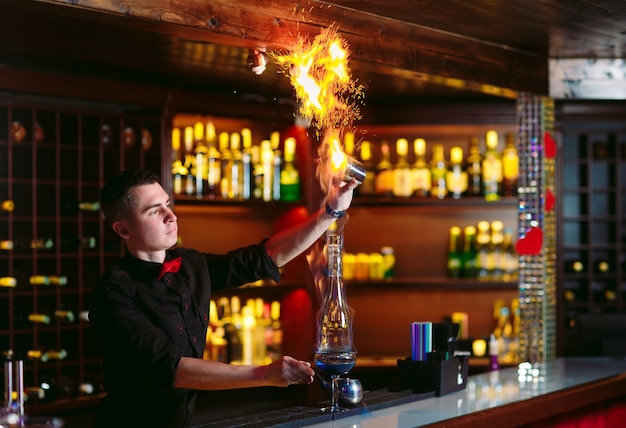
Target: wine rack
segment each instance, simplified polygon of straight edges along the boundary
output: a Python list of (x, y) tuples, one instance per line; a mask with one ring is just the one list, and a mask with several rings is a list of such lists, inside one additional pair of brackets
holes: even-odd
[[(605, 317), (626, 316), (626, 129), (623, 124), (626, 117), (626, 110), (615, 107), (609, 110), (602, 106), (589, 106), (563, 105), (559, 114), (562, 140), (561, 154), (560, 195), (556, 195), (560, 203), (560, 241), (559, 280), (561, 293), (560, 306), (559, 334), (561, 353), (568, 355), (591, 355), (606, 352), (601, 343), (603, 334), (618, 327), (610, 322), (604, 326), (596, 325), (593, 335), (597, 337), (593, 343), (583, 337), (587, 335), (586, 326), (581, 322), (590, 317), (600, 318)], [(626, 331), (610, 333), (626, 335)]]
[[(147, 168), (159, 172), (162, 166), (161, 119), (152, 115), (126, 111), (125, 107), (90, 103), (88, 110), (83, 103), (44, 98), (10, 96), (0, 98), (0, 202), (0, 240), (11, 243), (7, 249), (0, 250), (0, 277), (11, 278), (0, 290), (0, 351), (13, 351), (13, 358), (25, 360), (24, 383), (29, 393), (25, 411), (37, 413), (37, 406), (47, 408), (42, 402), (67, 403), (82, 395), (98, 393), (101, 363), (87, 317), (92, 287), (106, 267), (123, 254), (121, 242), (104, 222), (99, 212), (99, 189), (109, 175), (126, 168)], [(41, 395), (37, 394), (46, 383), (51, 387)]]

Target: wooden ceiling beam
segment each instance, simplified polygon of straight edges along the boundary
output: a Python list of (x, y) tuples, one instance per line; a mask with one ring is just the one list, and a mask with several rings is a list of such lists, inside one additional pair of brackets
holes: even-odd
[(46, 3), (66, 8), (63, 13), (80, 18), (82, 13), (89, 13), (90, 19), (114, 19), (116, 24), (182, 37), (190, 40), (231, 45), (246, 48), (263, 48), (267, 50), (288, 49), (298, 37), (315, 37), (322, 28), (334, 25), (350, 45), (351, 59), (378, 73), (403, 75), (440, 84), (514, 97), (516, 92), (529, 92), (543, 95), (548, 93), (548, 59), (539, 55), (496, 43), (475, 39), (383, 15), (382, 1), (376, 0), (362, 1), (358, 9), (331, 1), (313, 1), (289, 2), (278, 0), (251, 0), (235, 3), (229, 0), (133, 0), (29, 0), (33, 3)]

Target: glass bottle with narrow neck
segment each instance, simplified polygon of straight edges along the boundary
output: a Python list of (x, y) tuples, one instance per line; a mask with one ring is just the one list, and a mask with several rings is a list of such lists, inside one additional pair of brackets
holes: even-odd
[(320, 312), (316, 348), (314, 359), (317, 368), (332, 378), (331, 387), (331, 406), (329, 410), (333, 412), (339, 410), (338, 399), (337, 380), (340, 375), (346, 374), (354, 367), (356, 360), (356, 354), (353, 348), (352, 339), (351, 318), (345, 292), (342, 276), (342, 265), (343, 235), (329, 234), (327, 238), (327, 254), (328, 282), (324, 301)]
[(468, 180), (468, 186), (466, 190), (466, 196), (482, 196), (482, 157), (480, 152), (479, 141), (478, 137), (475, 136), (470, 138), (468, 153), (465, 163)]
[(505, 135), (505, 147), (502, 154), (503, 187), (503, 192), (504, 196), (516, 196), (518, 192), (519, 160), (518, 150), (515, 141), (515, 136), (512, 132)]
[(295, 138), (289, 136), (284, 143), (284, 165), (280, 175), (280, 198), (284, 201), (297, 201), (300, 197), (300, 179), (298, 170), (294, 163), (295, 158), (296, 142)]
[(407, 162), (408, 148), (408, 140), (401, 138), (397, 140), (396, 145), (397, 161), (393, 169), (393, 183), (392, 192), (395, 197), (408, 197), (412, 196), (413, 190), (412, 185), (410, 164)]
[(421, 138), (414, 139), (414, 152), (416, 158), (412, 168), (413, 194), (418, 197), (425, 197), (430, 194), (431, 186), (431, 173), (425, 158), (426, 150), (426, 144), (425, 140)]
[(205, 136), (208, 149), (207, 160), (207, 184), (206, 195), (210, 198), (214, 198), (220, 195), (220, 186), (221, 174), (220, 153), (216, 146), (216, 133), (214, 125), (212, 121), (208, 121), (206, 125)]
[(251, 131), (248, 127), (241, 130), (242, 144), (243, 147), (242, 152), (242, 198), (246, 200), (250, 199), (252, 197), (253, 185), (253, 172), (251, 148), (252, 146), (252, 138)]
[(376, 166), (375, 189), (376, 196), (393, 196), (393, 166), (390, 160), (390, 153), (389, 144), (384, 140), (381, 145), (381, 159)]
[(446, 197), (447, 193), (446, 177), (448, 169), (447, 162), (445, 161), (444, 150), (444, 146), (441, 144), (437, 144), (433, 146), (431, 164), (430, 162), (431, 180), (431, 188), (430, 195), (438, 199), (443, 199)]
[(365, 167), (366, 174), (364, 179), (360, 186), (355, 189), (356, 194), (360, 196), (371, 196), (375, 194), (375, 179), (376, 173), (372, 163), (371, 143), (368, 141), (363, 141), (360, 145), (360, 156), (364, 169)]
[(460, 278), (462, 273), (462, 259), (461, 236), (461, 228), (457, 226), (450, 227), (449, 238), (449, 243), (447, 263), (447, 276), (451, 278)]
[(229, 198), (229, 191), (231, 176), (231, 166), (232, 160), (231, 153), (229, 147), (230, 136), (228, 132), (221, 132), (219, 136), (219, 144), (221, 156), (221, 168), (220, 189), (220, 193), (223, 198)]
[(463, 167), (463, 151), (461, 147), (452, 147), (450, 150), (450, 166), (447, 173), (446, 179), (446, 183), (449, 194), (455, 199), (459, 199), (466, 191), (468, 184), (467, 173)]
[(243, 196), (243, 155), (240, 148), (241, 142), (241, 137), (239, 133), (232, 133), (230, 137), (231, 159), (232, 157), (231, 166), (231, 174), (228, 195), (230, 199), (241, 199)]
[(498, 136), (496, 131), (491, 130), (486, 133), (486, 150), (484, 156), (482, 165), (483, 187), (483, 195), (487, 201), (495, 201), (499, 199), (501, 194), (502, 178), (502, 164), (501, 155), (498, 151)]

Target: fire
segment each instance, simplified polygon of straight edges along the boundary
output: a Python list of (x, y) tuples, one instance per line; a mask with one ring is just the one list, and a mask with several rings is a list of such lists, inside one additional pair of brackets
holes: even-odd
[(299, 114), (303, 117), (311, 120), (318, 129), (350, 127), (353, 121), (360, 118), (360, 112), (357, 102), (363, 99), (362, 86), (357, 84), (352, 78), (348, 68), (349, 54), (349, 49), (346, 41), (342, 39), (333, 27), (324, 29), (311, 41), (306, 38), (299, 38), (288, 54), (275, 55), (277, 64), (281, 67), (289, 78), (299, 101)]
[(348, 163), (348, 157), (343, 151), (337, 138), (333, 138), (330, 147), (330, 157), (329, 155), (330, 163), (331, 175), (335, 176), (345, 170)]

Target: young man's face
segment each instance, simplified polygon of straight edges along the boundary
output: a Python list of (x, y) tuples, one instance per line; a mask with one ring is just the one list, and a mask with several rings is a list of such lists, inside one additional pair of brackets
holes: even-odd
[(136, 252), (148, 252), (164, 250), (170, 248), (177, 243), (177, 218), (170, 208), (170, 198), (159, 183), (150, 184), (137, 186), (131, 190), (135, 201), (135, 205), (127, 217), (119, 223), (117, 231), (127, 241), (128, 247)]

